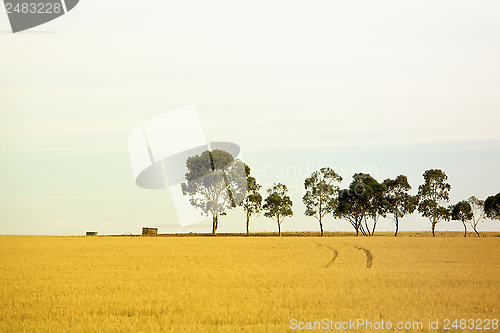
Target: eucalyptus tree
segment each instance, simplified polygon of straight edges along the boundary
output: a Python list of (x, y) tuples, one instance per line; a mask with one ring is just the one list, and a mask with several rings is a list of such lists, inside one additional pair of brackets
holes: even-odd
[(319, 170), (312, 173), (310, 177), (305, 179), (304, 185), (306, 192), (302, 199), (306, 207), (305, 215), (314, 217), (318, 220), (320, 228), (321, 236), (323, 236), (323, 218), (334, 211), (338, 205), (338, 198), (337, 198), (340, 188), (334, 183), (340, 183), (343, 179), (334, 170), (328, 167), (324, 167)]
[(281, 236), (281, 224), (285, 218), (289, 216), (293, 216), (293, 212), (292, 209), (293, 203), (288, 195), (287, 196), (288, 190), (285, 184), (278, 183), (277, 185), (275, 182), (272, 188), (267, 189), (267, 196), (264, 205), (261, 207), (265, 210), (264, 216), (276, 220), (278, 227), (279, 236)]
[(413, 196), (407, 193), (411, 188), (406, 175), (399, 175), (393, 180), (389, 178), (383, 181), (387, 189), (386, 196), (388, 213), (392, 214), (395, 224), (395, 232), (394, 236), (397, 236), (399, 225), (399, 220), (403, 218), (404, 216), (412, 214), (415, 210), (418, 204), (418, 196)]
[(500, 193), (499, 193), (494, 196), (490, 196), (485, 200), (484, 205), (484, 212), (487, 217), (491, 219), (496, 219), (500, 220)]
[(424, 184), (420, 185), (418, 191), (419, 204), (418, 209), (422, 216), (428, 218), (431, 224), (432, 235), (435, 237), (435, 226), (440, 222), (449, 219), (449, 210), (441, 204), (449, 201), (449, 192), (451, 188), (451, 184), (447, 183), (448, 177), (441, 169), (431, 169), (425, 171), (423, 175), (424, 180)]
[(464, 200), (463, 200), (454, 205), (453, 204), (450, 208), (450, 214), (451, 220), (459, 221), (462, 222), (465, 231), (464, 236), (465, 238), (467, 235), (467, 225), (473, 217), (473, 214), (471, 206), (469, 202)]
[[(360, 173), (353, 174), (353, 179), (348, 189), (344, 189), (339, 192), (339, 201), (337, 210), (333, 213), (338, 217), (343, 218), (350, 222), (356, 232), (358, 236), (360, 231), (364, 236), (370, 236), (374, 234), (377, 222), (380, 217), (385, 217), (388, 209), (388, 203), (385, 195), (387, 188), (385, 184), (378, 183), (373, 177), (368, 174)], [(367, 224), (369, 219), (373, 219), (373, 223), (371, 227)]]
[(356, 236), (359, 236), (359, 232), (361, 231), (363, 235), (367, 235), (362, 227), (362, 223), (366, 215), (366, 198), (364, 195), (367, 189), (361, 184), (357, 184), (353, 185), (352, 182), (348, 189), (344, 189), (340, 190), (338, 199), (339, 203), (334, 213), (336, 217), (344, 219), (351, 223), (356, 232)]
[(211, 151), (207, 150), (201, 154), (192, 156), (187, 159), (186, 164), (188, 171), (185, 176), (186, 182), (181, 184), (181, 188), (183, 195), (189, 195), (191, 205), (196, 208), (200, 209), (206, 216), (212, 215), (212, 232), (215, 236), (218, 226), (218, 220), (220, 215), (225, 215), (228, 210), (236, 207), (237, 203), (240, 203), (246, 195), (246, 172), (244, 163), (234, 159), (232, 155), (222, 150), (215, 150)]
[(259, 214), (261, 210), (262, 206), (262, 197), (259, 191), (261, 189), (261, 185), (257, 183), (256, 179), (250, 176), (250, 168), (246, 165), (247, 175), (247, 194), (241, 204), (246, 214), (246, 231), (248, 236), (249, 230), (250, 217), (254, 214)]
[(478, 224), (485, 219), (484, 210), (484, 200), (481, 200), (474, 196), (471, 196), (468, 200), (469, 203), (471, 207), (472, 213), (473, 214), (472, 218), (469, 222), (474, 231), (477, 235), (477, 236), (481, 236), (480, 235), (477, 229)]

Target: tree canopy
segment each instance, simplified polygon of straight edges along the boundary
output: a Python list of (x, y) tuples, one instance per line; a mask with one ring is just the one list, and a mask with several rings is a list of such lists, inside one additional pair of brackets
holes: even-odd
[(483, 221), (485, 217), (484, 212), (484, 200), (479, 199), (475, 196), (471, 196), (468, 200), (469, 203), (471, 207), (472, 213), (472, 218), (469, 222), (475, 233), (479, 236), (479, 233), (477, 229), (479, 222)]
[(212, 215), (212, 233), (216, 234), (219, 216), (225, 214), (227, 210), (236, 207), (237, 203), (240, 203), (246, 195), (247, 190), (246, 185), (246, 167), (241, 161), (233, 159), (232, 155), (222, 150), (215, 150), (211, 151), (207, 150), (201, 154), (187, 158), (186, 164), (188, 171), (185, 176), (187, 182), (181, 184), (181, 189), (184, 195), (189, 195), (191, 205), (199, 209), (207, 216)]
[(293, 204), (288, 194), (288, 190), (285, 184), (278, 183), (277, 185), (275, 182), (272, 188), (267, 189), (267, 196), (264, 204), (262, 207), (265, 211), (264, 216), (271, 218), (276, 220), (278, 227), (278, 232), (281, 237), (281, 224), (285, 218), (289, 216), (293, 216), (292, 208)]
[[(369, 236), (374, 234), (374, 233), (379, 216), (385, 216), (387, 212), (387, 201), (385, 197), (385, 193), (387, 189), (386, 185), (378, 183), (373, 177), (368, 174), (362, 173), (357, 173), (353, 175), (353, 179), (348, 189), (341, 190), (339, 194), (339, 203), (335, 215), (339, 217), (347, 219), (354, 227), (358, 236), (360, 231), (363, 235)], [(368, 224), (368, 219), (372, 219), (373, 223), (371, 227)]]
[(499, 193), (494, 196), (489, 196), (484, 202), (484, 212), (487, 217), (491, 219), (496, 219), (500, 220), (500, 193)]
[(246, 231), (249, 235), (249, 228), (250, 218), (253, 214), (257, 214), (261, 212), (262, 197), (259, 191), (261, 189), (261, 185), (258, 184), (255, 178), (250, 176), (250, 168), (246, 165), (247, 185), (247, 195), (243, 200), (241, 204), (246, 214)]
[(448, 177), (442, 170), (436, 169), (425, 170), (423, 176), (424, 180), (424, 184), (420, 185), (418, 191), (419, 203), (418, 210), (422, 215), (423, 217), (427, 217), (431, 223), (432, 236), (435, 237), (435, 228), (438, 222), (449, 219), (449, 212), (448, 208), (443, 206), (442, 204), (449, 201), (449, 192), (451, 188), (451, 184), (447, 183)]
[(323, 167), (319, 171), (313, 172), (309, 178), (305, 179), (304, 185), (306, 192), (303, 197), (303, 201), (306, 207), (305, 214), (307, 216), (314, 216), (319, 222), (321, 236), (323, 236), (323, 225), (322, 221), (325, 216), (333, 212), (337, 208), (338, 202), (337, 196), (339, 192), (339, 187), (334, 183), (342, 181), (342, 177), (337, 174), (334, 170), (328, 167)]
[(453, 204), (450, 208), (450, 214), (451, 220), (460, 221), (463, 225), (465, 230), (464, 237), (468, 236), (467, 235), (467, 224), (473, 218), (473, 214), (471, 206), (469, 202), (464, 200), (463, 200), (454, 205)]
[(412, 189), (405, 175), (399, 175), (393, 180), (389, 179), (389, 178), (384, 181), (387, 189), (386, 197), (387, 203), (388, 213), (392, 214), (395, 224), (395, 232), (394, 236), (397, 236), (399, 225), (399, 219), (414, 212), (418, 203), (418, 197), (408, 194), (408, 191)]

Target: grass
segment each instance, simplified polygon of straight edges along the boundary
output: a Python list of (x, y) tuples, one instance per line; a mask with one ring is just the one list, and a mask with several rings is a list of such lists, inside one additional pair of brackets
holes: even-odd
[(277, 332), (290, 331), (290, 321), (311, 322), (327, 319), (334, 322), (361, 319), (396, 323), (418, 321), (423, 323), (423, 331), (437, 332), (428, 328), (428, 320), (439, 320), (441, 328), (445, 319), (500, 319), (500, 239), (496, 237), (381, 237), (297, 237), (283, 237), (54, 237), (32, 236), (0, 236), (0, 332), (131, 332), (189, 331), (218, 332)]

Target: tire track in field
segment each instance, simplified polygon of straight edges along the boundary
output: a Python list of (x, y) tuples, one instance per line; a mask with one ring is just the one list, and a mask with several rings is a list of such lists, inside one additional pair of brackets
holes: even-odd
[(355, 245), (355, 248), (365, 252), (366, 256), (366, 268), (371, 268), (372, 263), (373, 261), (373, 257), (369, 250), (360, 247), (356, 247)]
[(338, 256), (338, 251), (326, 245), (323, 245), (319, 243), (316, 244), (321, 247), (324, 246), (329, 249), (333, 251), (333, 255), (332, 259), (328, 262), (324, 268), (326, 268), (333, 264), (336, 259)]

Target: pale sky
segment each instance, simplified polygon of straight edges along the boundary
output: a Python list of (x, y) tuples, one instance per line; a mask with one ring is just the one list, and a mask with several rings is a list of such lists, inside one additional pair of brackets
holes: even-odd
[[(369, 172), (380, 181), (406, 173), (415, 193), (426, 169), (439, 168), (447, 173), (452, 187), (451, 204), (475, 195), (483, 199), (500, 191), (500, 29), (500, 3), (496, 1), (375, 1), (210, 1), (110, 1), (82, 0), (71, 12), (49, 23), (12, 35), (6, 13), (0, 13), (0, 224), (0, 234), (47, 234), (80, 235), (95, 230), (102, 234), (140, 233), (142, 226), (159, 226), (159, 232), (210, 232), (209, 222), (180, 229), (168, 191), (143, 190), (135, 185), (126, 142), (131, 131), (153, 117), (184, 106), (196, 104), (207, 141), (237, 142), (258, 181), (267, 188), (275, 181), (289, 185), (296, 215), (283, 223), (283, 230), (318, 230), (317, 220), (303, 216), (303, 177), (324, 166), (334, 167), (344, 178), (344, 188), (354, 172)], [(243, 231), (245, 222), (240, 208), (221, 218), (220, 231)], [(401, 230), (430, 230), (430, 223), (416, 213), (401, 222)], [(260, 217), (251, 220), (252, 231), (277, 229), (273, 220)], [(353, 230), (348, 223), (327, 217), (326, 230)], [(438, 224), (438, 230), (463, 230), (459, 222)], [(479, 229), (500, 231), (500, 222), (486, 222)], [(390, 221), (380, 221), (378, 230), (393, 230)]]

